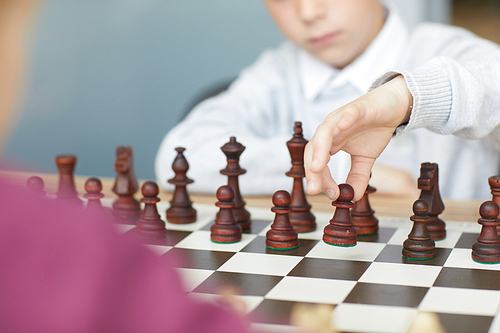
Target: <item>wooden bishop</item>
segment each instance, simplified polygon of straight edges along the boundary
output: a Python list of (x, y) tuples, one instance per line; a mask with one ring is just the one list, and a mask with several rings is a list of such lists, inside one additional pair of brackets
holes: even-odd
[(299, 246), (297, 232), (292, 225), (289, 218), (289, 214), (292, 212), (292, 208), (290, 207), (291, 199), (290, 195), (287, 191), (281, 190), (274, 193), (272, 199), (274, 207), (270, 210), (276, 214), (270, 230), (266, 234), (266, 247), (277, 250), (288, 250), (296, 248)]
[(430, 163), (426, 162), (421, 164), (421, 174), (418, 180), (418, 187), (421, 191), (419, 199), (424, 200), (428, 206), (428, 214), (430, 218), (429, 222), (427, 224), (427, 228), (433, 240), (440, 240), (446, 238), (445, 222), (438, 217), (444, 210), (444, 205), (441, 198), (439, 190), (438, 169), (438, 165), (435, 163)]
[(329, 224), (324, 229), (323, 241), (329, 244), (339, 246), (353, 246), (357, 244), (357, 232), (350, 218), (350, 209), (354, 207), (352, 200), (354, 196), (354, 189), (348, 184), (340, 184), (339, 186), (340, 194), (337, 200), (331, 203), (336, 207), (334, 215)]
[(290, 207), (292, 210), (289, 216), (290, 221), (297, 232), (307, 232), (314, 231), (316, 228), (315, 216), (311, 212), (311, 206), (307, 201), (303, 184), (303, 178), (305, 177), (304, 160), (304, 150), (308, 141), (303, 137), (302, 124), (301, 122), (295, 122), (293, 138), (286, 143), (292, 160), (292, 168), (285, 174), (289, 177), (293, 177), (293, 186), (291, 194), (291, 202)]
[(170, 202), (170, 206), (166, 211), (166, 218), (168, 222), (179, 224), (183, 224), (195, 222), (197, 217), (197, 212), (192, 206), (192, 202), (189, 198), (186, 186), (194, 181), (186, 176), (189, 166), (189, 165), (183, 153), (186, 149), (179, 147), (175, 149), (177, 151), (177, 155), (172, 165), (172, 168), (175, 173), (174, 178), (168, 180), (168, 182), (176, 186), (173, 194), (173, 198)]
[(228, 185), (233, 189), (235, 206), (233, 210), (234, 216), (243, 229), (248, 229), (251, 225), (250, 213), (245, 208), (245, 203), (242, 198), (239, 187), (238, 177), (246, 172), (246, 170), (241, 168), (239, 164), (239, 158), (245, 148), (242, 144), (237, 142), (235, 137), (230, 137), (230, 141), (220, 148), (227, 157), (227, 167), (219, 172), (222, 174), (228, 176)]

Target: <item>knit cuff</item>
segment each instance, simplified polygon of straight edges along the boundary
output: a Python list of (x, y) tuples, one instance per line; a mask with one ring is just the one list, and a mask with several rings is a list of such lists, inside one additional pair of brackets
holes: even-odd
[(442, 133), (445, 125), (449, 118), (452, 106), (452, 93), (451, 84), (447, 72), (440, 66), (431, 61), (416, 69), (411, 71), (395, 71), (387, 72), (374, 82), (372, 89), (381, 85), (389, 81), (399, 75), (402, 75), (413, 98), (412, 112), (408, 123), (400, 125), (396, 130), (395, 134), (399, 134), (414, 129), (424, 127), (436, 133)]

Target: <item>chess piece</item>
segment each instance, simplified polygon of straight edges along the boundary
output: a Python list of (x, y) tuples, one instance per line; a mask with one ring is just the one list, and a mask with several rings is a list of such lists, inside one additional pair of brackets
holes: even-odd
[(492, 201), (486, 201), (480, 206), (479, 213), (481, 217), (478, 219), (478, 223), (482, 225), (481, 231), (476, 243), (473, 244), (471, 256), (473, 260), (482, 263), (494, 264), (495, 263), (500, 263), (500, 237), (497, 232), (497, 228), (500, 224), (500, 220), (498, 219), (499, 209), (499, 205)]
[(59, 174), (59, 180), (58, 191), (56, 195), (58, 199), (69, 200), (77, 202), (81, 202), (76, 191), (75, 186), (73, 174), (77, 160), (76, 156), (72, 155), (58, 155), (55, 159)]
[(440, 240), (446, 237), (445, 222), (437, 216), (444, 211), (444, 205), (441, 198), (439, 190), (438, 169), (438, 165), (435, 163), (421, 163), (421, 174), (419, 179), (418, 177), (418, 187), (421, 191), (419, 199), (426, 201), (428, 208), (427, 214), (429, 215), (430, 219), (427, 224), (427, 228), (433, 240)]
[(293, 178), (293, 186), (291, 194), (291, 202), (290, 207), (292, 211), (289, 215), (290, 220), (295, 230), (300, 233), (303, 232), (308, 232), (316, 230), (315, 216), (311, 212), (311, 205), (307, 202), (303, 184), (303, 178), (305, 177), (304, 160), (304, 150), (308, 141), (304, 139), (302, 132), (302, 122), (295, 122), (293, 138), (286, 143), (291, 156), (292, 164), (291, 170), (286, 173), (287, 176)]
[(266, 234), (266, 247), (277, 250), (288, 250), (296, 248), (299, 246), (297, 235), (297, 231), (293, 228), (288, 215), (293, 211), (290, 206), (291, 200), (290, 194), (287, 191), (281, 190), (274, 193), (272, 200), (274, 207), (270, 210), (276, 214), (270, 230)]
[(27, 179), (26, 184), (27, 189), (34, 193), (35, 193), (41, 196), (45, 196), (47, 194), (44, 190), (44, 182), (42, 178), (38, 176), (32, 176)]
[(138, 189), (137, 181), (135, 177), (133, 163), (133, 153), (131, 147), (118, 147), (116, 151), (115, 171), (117, 172), (115, 183), (113, 188), (113, 192), (118, 195), (118, 199), (113, 202), (113, 215), (117, 217), (128, 221), (129, 223), (134, 224), (140, 215), (141, 211), (139, 202), (134, 198), (134, 194)]
[(353, 225), (350, 216), (350, 209), (354, 207), (354, 203), (351, 201), (354, 196), (354, 189), (348, 184), (340, 184), (339, 186), (340, 194), (337, 200), (331, 203), (336, 207), (334, 215), (329, 224), (324, 229), (323, 241), (329, 244), (339, 246), (354, 246), (357, 242), (357, 232)]
[(218, 243), (234, 243), (240, 241), (242, 236), (242, 228), (233, 214), (235, 205), (234, 201), (235, 197), (233, 188), (228, 185), (223, 185), (217, 191), (216, 196), (218, 200), (216, 206), (220, 208), (215, 220), (215, 224), (211, 226), (211, 241)]
[[(492, 201), (500, 205), (500, 175), (496, 175), (488, 178), (488, 180), (492, 196)], [(498, 226), (497, 231), (500, 236), (500, 227), (499, 228)]]
[(234, 190), (234, 197), (235, 207), (233, 211), (234, 216), (243, 229), (248, 229), (251, 225), (250, 213), (244, 208), (245, 204), (242, 198), (239, 187), (238, 177), (246, 172), (246, 170), (241, 168), (239, 164), (239, 158), (245, 148), (243, 145), (237, 142), (235, 137), (231, 137), (229, 142), (222, 146), (221, 149), (227, 157), (227, 167), (219, 172), (222, 174), (228, 176), (228, 185)]
[(189, 198), (186, 186), (194, 181), (188, 178), (186, 174), (189, 168), (189, 165), (183, 154), (184, 148), (176, 148), (177, 154), (172, 165), (172, 169), (174, 170), (175, 174), (174, 178), (168, 180), (168, 182), (175, 185), (175, 188), (172, 200), (170, 202), (170, 206), (166, 211), (166, 218), (168, 222), (180, 224), (191, 223), (196, 221), (196, 211), (192, 206), (192, 202)]
[(413, 207), (414, 215), (410, 218), (413, 222), (413, 226), (408, 238), (404, 241), (402, 253), (404, 257), (409, 259), (424, 260), (433, 258), (436, 254), (435, 243), (431, 238), (431, 236), (427, 229), (427, 224), (431, 218), (427, 215), (428, 205), (424, 200), (419, 199), (414, 202)]
[(378, 219), (374, 215), (374, 211), (371, 207), (368, 198), (370, 194), (375, 192), (377, 189), (369, 185), (368, 185), (362, 198), (358, 201), (354, 203), (354, 206), (351, 210), (351, 219), (356, 230), (358, 235), (366, 235), (375, 234), (378, 230)]
[(102, 184), (99, 178), (91, 177), (86, 180), (84, 187), (86, 192), (84, 196), (87, 200), (87, 205), (85, 209), (98, 212), (104, 212), (104, 209), (100, 200), (105, 195), (101, 193), (102, 189)]
[(151, 238), (159, 238), (165, 236), (167, 232), (165, 228), (165, 222), (161, 218), (158, 212), (156, 204), (161, 200), (158, 198), (159, 190), (158, 185), (152, 181), (147, 181), (142, 186), (141, 190), (143, 197), (140, 202), (144, 203), (144, 208), (139, 217), (136, 223), (135, 233), (140, 237)]

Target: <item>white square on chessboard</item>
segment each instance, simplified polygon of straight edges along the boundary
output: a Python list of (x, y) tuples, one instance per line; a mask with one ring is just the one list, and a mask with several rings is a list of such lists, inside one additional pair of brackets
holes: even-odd
[(264, 297), (268, 299), (315, 303), (338, 304), (344, 300), (358, 282), (354, 281), (328, 279), (299, 277), (286, 276)]
[(276, 324), (251, 323), (250, 324), (250, 325), (248, 333), (303, 333), (303, 331), (297, 327), (292, 326), (288, 326)]
[(217, 212), (217, 207), (208, 205), (198, 204), (193, 204), (193, 208), (197, 210), (197, 219), (194, 223), (181, 224), (177, 224), (171, 223), (166, 220), (166, 210), (169, 205), (161, 205), (161, 210), (158, 206), (158, 211), (162, 219), (162, 220), (166, 222), (166, 228), (171, 230), (192, 231), (197, 230), (203, 227), (207, 224), (214, 220)]
[[(462, 234), (462, 231), (452, 230), (447, 229), (446, 237), (442, 240), (435, 241), (436, 248), (453, 248), (456, 244)], [(396, 231), (387, 243), (391, 245), (402, 245), (404, 241), (408, 238), (408, 235), (411, 231), (412, 226), (405, 226), (397, 229)]]
[(373, 262), (359, 279), (360, 282), (383, 284), (398, 285), (425, 287), (431, 287), (434, 283), (441, 270), (441, 266), (421, 265), (412, 265), (391, 263)]
[(288, 274), (302, 259), (303, 257), (295, 256), (264, 254), (254, 253), (238, 252), (222, 265), (218, 270), (219, 271), (233, 272), (257, 274), (284, 276)]
[(444, 313), (452, 313), (470, 315), (494, 316), (496, 313), (500, 304), (500, 291), (492, 290), (467, 289), (443, 287), (431, 287), (426, 294), (419, 306), (419, 310), (424, 311)]
[(358, 332), (382, 332), (386, 333), (399, 332), (406, 332), (417, 314), (417, 310), (413, 308), (375, 305), (342, 303), (335, 307), (332, 318), (332, 325), (337, 331)]
[(190, 292), (193, 290), (210, 276), (215, 271), (211, 270), (194, 269), (184, 268), (176, 268), (176, 270), (179, 274), (185, 291)]
[[(235, 295), (235, 297), (242, 301), (246, 304), (246, 313), (250, 313), (264, 300), (263, 296)], [(216, 304), (221, 295), (214, 294), (198, 293), (190, 293), (188, 296), (198, 301)]]
[(211, 241), (210, 236), (211, 232), (207, 230), (197, 230), (190, 234), (176, 245), (174, 246), (177, 248), (183, 248), (205, 250), (225, 251), (234, 252), (238, 252), (251, 242), (256, 236), (251, 234), (242, 234), (242, 238), (241, 241), (234, 243), (216, 243)]
[(159, 256), (161, 256), (173, 248), (170, 246), (154, 245), (150, 245), (146, 244), (145, 246), (151, 250), (156, 254)]
[(492, 270), (500, 271), (500, 264), (485, 264), (479, 263), (475, 261), (471, 258), (471, 254), (472, 250), (470, 249), (456, 248), (453, 249), (444, 265), (446, 267), (469, 268), (473, 269)]
[(134, 225), (122, 224), (113, 224), (113, 226), (118, 233), (123, 234), (131, 230), (135, 227)]
[(323, 241), (319, 241), (309, 252), (306, 257), (333, 259), (367, 261), (371, 262), (376, 258), (386, 245), (385, 243), (359, 242), (353, 247), (344, 247), (327, 244)]

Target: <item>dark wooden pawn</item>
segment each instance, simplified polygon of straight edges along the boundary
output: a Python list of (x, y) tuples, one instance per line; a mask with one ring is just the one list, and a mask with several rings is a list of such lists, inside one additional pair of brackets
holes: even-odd
[(293, 178), (293, 186), (291, 194), (291, 202), (290, 207), (292, 211), (289, 215), (290, 220), (294, 228), (298, 232), (308, 232), (316, 230), (315, 216), (311, 212), (311, 206), (307, 201), (304, 189), (303, 180), (305, 176), (304, 161), (304, 150), (308, 141), (303, 137), (302, 124), (301, 122), (295, 122), (293, 138), (287, 142), (287, 146), (290, 153), (292, 164), (291, 170), (286, 173), (287, 176)]
[(498, 219), (499, 209), (499, 205), (492, 201), (486, 201), (480, 206), (479, 213), (481, 217), (478, 219), (478, 223), (482, 225), (481, 232), (476, 243), (473, 244), (471, 256), (474, 261), (491, 264), (500, 263), (500, 238), (497, 232), (497, 228), (500, 224), (500, 220)]
[[(488, 180), (492, 196), (492, 201), (500, 205), (500, 177), (499, 175), (495, 175), (488, 178)], [(497, 229), (499, 236), (500, 234), (500, 227), (498, 227)]]
[(217, 191), (216, 196), (218, 200), (216, 206), (220, 208), (215, 220), (215, 224), (211, 226), (211, 241), (218, 243), (234, 243), (240, 241), (242, 237), (242, 226), (237, 222), (233, 212), (235, 206), (234, 199), (235, 198), (234, 191), (229, 185), (223, 185)]
[(358, 201), (354, 203), (354, 206), (351, 210), (351, 219), (356, 230), (359, 235), (368, 235), (377, 233), (378, 229), (378, 219), (374, 215), (374, 211), (371, 207), (369, 201), (369, 195), (375, 192), (377, 189), (369, 185), (368, 185), (362, 198)]
[(104, 209), (102, 205), (101, 200), (105, 195), (101, 193), (102, 189), (102, 185), (101, 180), (95, 177), (91, 177), (86, 180), (84, 187), (86, 192), (84, 196), (87, 200), (87, 204), (86, 209), (92, 211), (100, 212), (104, 212)]
[(340, 194), (337, 200), (331, 203), (336, 207), (334, 215), (329, 224), (324, 229), (323, 241), (329, 244), (339, 246), (353, 246), (357, 244), (357, 232), (350, 218), (350, 209), (354, 207), (352, 200), (354, 196), (354, 189), (348, 184), (340, 184), (339, 186)]
[(424, 260), (433, 258), (436, 254), (435, 246), (435, 242), (431, 239), (431, 235), (427, 228), (427, 224), (431, 218), (427, 215), (428, 205), (424, 200), (418, 199), (413, 205), (413, 209), (414, 215), (410, 218), (413, 222), (413, 226), (408, 238), (404, 241), (402, 253), (404, 257), (409, 259)]
[(194, 181), (186, 176), (189, 166), (189, 165), (183, 153), (186, 149), (181, 147), (174, 149), (177, 151), (177, 155), (172, 165), (172, 168), (175, 173), (175, 177), (167, 181), (175, 186), (172, 200), (170, 202), (170, 206), (166, 211), (166, 218), (168, 222), (179, 224), (191, 223), (196, 221), (197, 215), (196, 211), (192, 206), (192, 202), (189, 198), (186, 186)]
[(41, 196), (45, 196), (47, 194), (44, 190), (44, 182), (42, 178), (38, 176), (32, 176), (28, 178), (26, 182), (26, 186), (28, 190)]
[(227, 157), (227, 167), (219, 172), (222, 174), (228, 176), (228, 185), (234, 190), (234, 197), (235, 207), (233, 211), (234, 216), (243, 229), (248, 229), (251, 225), (250, 213), (245, 208), (245, 203), (242, 198), (239, 187), (238, 177), (246, 172), (246, 170), (241, 168), (239, 164), (239, 158), (245, 148), (243, 145), (237, 142), (235, 137), (231, 137), (229, 142), (222, 146), (221, 149)]
[(59, 181), (58, 190), (56, 194), (58, 199), (67, 200), (77, 202), (82, 202), (78, 197), (78, 195), (75, 186), (73, 173), (77, 162), (77, 157), (73, 155), (65, 154), (56, 156), (55, 161), (58, 169), (59, 175)]
[(153, 181), (147, 181), (142, 186), (141, 190), (143, 197), (140, 202), (144, 203), (144, 208), (141, 213), (139, 218), (136, 223), (135, 231), (138, 236), (146, 238), (159, 238), (165, 236), (167, 232), (165, 228), (165, 222), (161, 218), (158, 212), (156, 204), (161, 200), (158, 198), (159, 190), (158, 185)]
[(290, 195), (287, 191), (281, 190), (274, 193), (272, 200), (274, 206), (270, 210), (276, 214), (270, 230), (266, 234), (266, 247), (277, 250), (288, 250), (297, 248), (299, 246), (297, 232), (294, 228), (289, 218), (289, 214), (294, 210), (290, 207), (291, 199)]
[(133, 156), (132, 147), (127, 147), (119, 146), (116, 150), (115, 170), (117, 174), (112, 191), (119, 197), (112, 203), (113, 211), (113, 215), (128, 223), (135, 224), (141, 213), (140, 203), (134, 198), (134, 195), (137, 191), (139, 187), (134, 173)]
[(445, 222), (438, 217), (444, 210), (445, 208), (440, 195), (439, 188), (438, 165), (435, 163), (430, 163), (426, 162), (421, 164), (421, 174), (418, 180), (418, 187), (421, 191), (419, 199), (424, 200), (428, 206), (428, 210), (427, 214), (429, 215), (430, 219), (427, 225), (428, 230), (433, 240), (440, 240), (446, 238)]

